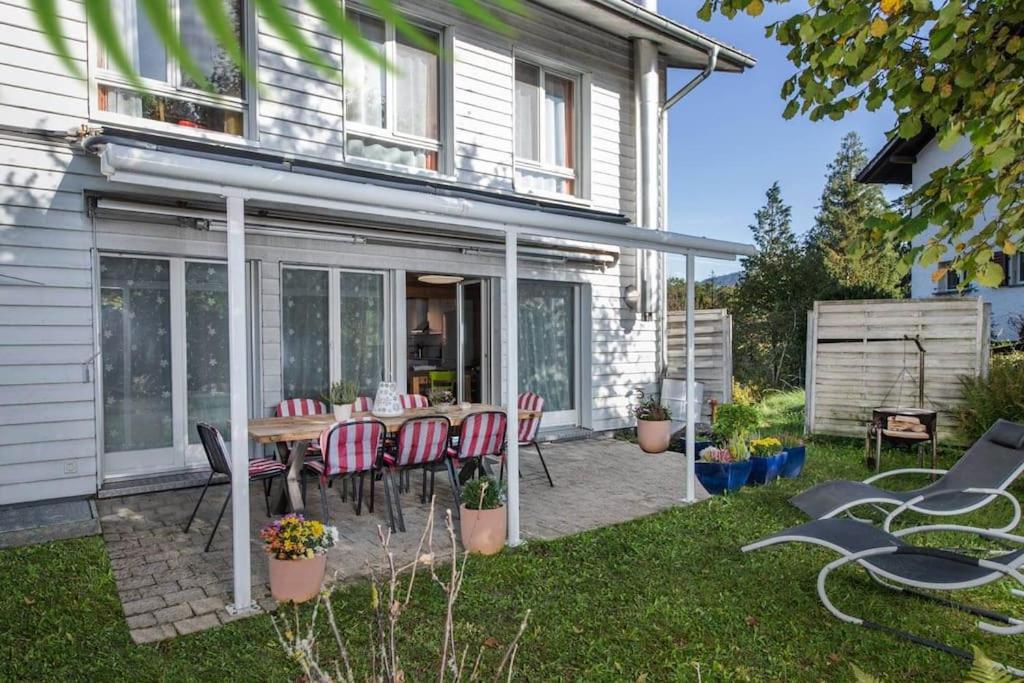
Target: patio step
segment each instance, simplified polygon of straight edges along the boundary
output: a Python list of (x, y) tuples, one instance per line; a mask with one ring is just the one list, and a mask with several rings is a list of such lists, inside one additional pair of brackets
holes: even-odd
[[(107, 483), (97, 492), (97, 498), (103, 499), (164, 491), (198, 487), (203, 486), (209, 476), (209, 470), (205, 471), (183, 472), (158, 476), (132, 479)], [(223, 478), (215, 478), (213, 484), (222, 483)]]
[(101, 533), (95, 503), (90, 499), (78, 498), (15, 504), (0, 507), (0, 549), (96, 535)]
[(543, 443), (556, 443), (585, 440), (595, 438), (595, 433), (591, 430), (578, 427), (571, 427), (569, 428), (559, 428), (548, 431), (541, 431), (537, 437), (538, 442)]

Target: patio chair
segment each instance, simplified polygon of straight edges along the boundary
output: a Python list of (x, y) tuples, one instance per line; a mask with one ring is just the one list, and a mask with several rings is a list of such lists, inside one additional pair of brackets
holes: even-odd
[[(536, 438), (539, 430), (542, 414), (537, 416), (519, 420), (518, 441), (520, 447), (533, 446), (537, 453), (550, 486), (553, 487), (553, 481)], [(544, 404), (544, 399), (536, 393), (526, 392), (518, 396), (517, 407), (522, 410), (527, 410), (542, 413)], [(499, 481), (503, 479), (506, 460), (506, 455), (504, 450), (501, 457), (501, 462), (499, 474)]]
[[(446, 470), (454, 492), (457, 487), (455, 470), (452, 460), (447, 457), (448, 438), (451, 426), (450, 420), (443, 416), (426, 416), (413, 418), (404, 422), (398, 432), (393, 452), (384, 454), (384, 482), (385, 490), (396, 485), (392, 475), (398, 474), (399, 478), (414, 469), (421, 469), (423, 473), (421, 503), (427, 503), (427, 474), (430, 474), (432, 495), (435, 472), (441, 469)], [(388, 495), (388, 512), (392, 531), (397, 530), (406, 531), (398, 491)]]
[[(882, 527), (888, 531), (895, 517), (908, 510), (927, 515), (948, 516), (960, 515), (976, 510), (1001, 497), (1009, 501), (1014, 510), (1011, 522), (998, 531), (1011, 532), (1021, 520), (1021, 505), (1005, 489), (1024, 473), (1024, 425), (999, 419), (988, 431), (971, 446), (950, 470), (912, 468), (894, 470), (870, 477), (862, 482), (846, 481), (832, 481), (817, 485), (792, 498), (790, 502), (814, 519), (830, 518), (845, 512), (852, 517), (851, 509), (870, 504), (888, 514)], [(927, 486), (909, 491), (891, 491), (873, 485), (880, 479), (907, 473), (938, 474), (942, 476)], [(895, 506), (891, 511), (879, 506)]]
[(352, 411), (357, 413), (364, 412), (372, 412), (374, 406), (374, 402), (372, 398), (363, 396), (359, 396), (353, 403)]
[(324, 403), (315, 399), (303, 398), (293, 398), (282, 401), (277, 405), (276, 412), (278, 417), (290, 417), (295, 416), (318, 415), (328, 413), (328, 406)]
[(462, 421), (457, 445), (448, 449), (448, 454), (453, 460), (453, 466), (460, 468), (457, 480), (458, 487), (455, 492), (456, 508), (461, 504), (461, 484), (482, 473), (493, 476), (486, 459), (488, 456), (501, 457), (505, 444), (507, 417), (503, 411), (484, 411), (467, 415)]
[(456, 375), (455, 370), (433, 370), (428, 373), (431, 392), (438, 391), (449, 391), (454, 393), (455, 389)]
[(368, 509), (372, 514), (374, 507), (373, 471), (379, 467), (386, 427), (382, 422), (372, 419), (358, 419), (333, 424), (322, 432), (320, 439), (320, 447), (324, 457), (323, 461), (308, 461), (304, 463), (303, 478), (308, 470), (318, 476), (323, 523), (329, 524), (329, 512), (327, 500), (327, 483), (335, 478), (352, 479), (354, 484), (358, 481), (355, 505), (356, 516), (361, 515), (365, 474), (371, 473), (371, 489)]
[[(783, 543), (804, 543), (822, 546), (840, 554), (840, 558), (825, 565), (818, 574), (817, 587), (819, 598), (827, 610), (841, 621), (890, 634), (970, 660), (974, 655), (961, 649), (896, 628), (844, 613), (833, 604), (826, 593), (826, 580), (833, 571), (851, 563), (859, 564), (874, 581), (886, 588), (936, 602), (983, 618), (976, 625), (984, 632), (1001, 635), (1024, 634), (1024, 621), (979, 607), (964, 604), (918, 590), (949, 591), (979, 587), (1005, 578), (1018, 583), (1020, 588), (1010, 589), (1013, 595), (1024, 598), (1024, 575), (1020, 572), (1024, 562), (1024, 548), (983, 559), (948, 551), (908, 544), (904, 539), (913, 534), (933, 531), (970, 533), (1002, 542), (1024, 546), (1024, 537), (993, 530), (977, 529), (965, 526), (937, 524), (905, 529), (891, 533), (869, 524), (849, 519), (825, 519), (813, 521), (785, 530), (743, 547), (744, 553)], [(1024, 672), (1004, 666), (1009, 671), (1019, 676)]]
[(407, 410), (412, 409), (425, 408), (429, 408), (429, 401), (427, 397), (420, 394), (399, 394), (399, 401), (402, 408)]
[[(217, 475), (225, 475), (230, 485), (231, 477), (230, 462), (226, 446), (219, 430), (209, 424), (200, 422), (196, 427), (209, 463), (211, 471), (189, 519), (182, 531), (188, 533), (213, 478)], [(267, 516), (271, 517), (270, 504), (270, 492), (272, 481), (276, 478), (285, 477), (287, 468), (283, 463), (270, 458), (249, 459), (248, 474), (249, 481), (263, 481)], [(218, 515), (203, 552), (208, 552), (227, 506), (231, 498), (231, 490), (229, 486), (227, 495)]]

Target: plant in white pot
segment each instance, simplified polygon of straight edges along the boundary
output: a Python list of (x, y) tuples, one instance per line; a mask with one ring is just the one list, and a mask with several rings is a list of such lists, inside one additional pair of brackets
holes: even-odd
[(358, 395), (358, 388), (356, 384), (350, 381), (339, 381), (332, 384), (328, 392), (324, 397), (325, 401), (332, 405), (334, 416), (336, 421), (342, 422), (350, 419), (352, 414), (352, 406)]
[(647, 397), (642, 390), (636, 389), (637, 405), (632, 409), (637, 421), (637, 436), (639, 444), (646, 453), (661, 453), (668, 449), (671, 439), (671, 413), (660, 401), (657, 394)]
[(469, 480), (461, 489), (460, 522), (462, 543), (467, 552), (488, 555), (496, 554), (504, 547), (507, 535), (507, 524), (505, 506), (505, 485), (489, 476)]
[(259, 533), (269, 556), (269, 580), (272, 597), (279, 602), (304, 602), (317, 596), (322, 586), (326, 568), (326, 552), (338, 542), (338, 530), (314, 520), (307, 520), (300, 514), (290, 514), (266, 524)]

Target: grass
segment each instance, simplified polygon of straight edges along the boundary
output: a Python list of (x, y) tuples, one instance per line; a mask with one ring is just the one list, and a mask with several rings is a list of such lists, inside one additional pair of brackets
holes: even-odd
[[(527, 608), (533, 612), (516, 664), (519, 681), (696, 681), (698, 667), (703, 680), (853, 680), (851, 664), (891, 681), (959, 681), (967, 667), (955, 658), (834, 620), (818, 602), (814, 588), (817, 572), (833, 555), (825, 551), (793, 546), (746, 555), (738, 551), (742, 544), (803, 520), (786, 499), (818, 479), (866, 476), (859, 443), (825, 440), (810, 444), (807, 473), (799, 480), (785, 481), (552, 542), (534, 542), (492, 558), (472, 558), (457, 615), (462, 643), (498, 643), (486, 656), (497, 659)], [(122, 616), (104, 547), (98, 537), (2, 551), (0, 557), (0, 680), (295, 680), (297, 672), (278, 649), (269, 617), (263, 616), (152, 646), (133, 646)], [(909, 597), (883, 592), (860, 572), (848, 569), (833, 575), (829, 591), (839, 608), (963, 647), (978, 645), (992, 658), (1021, 666), (1021, 638), (1003, 638), (978, 632), (973, 618)], [(412, 681), (432, 679), (444, 604), (437, 588), (421, 581), (410, 612), (405, 615), (401, 649)], [(368, 589), (358, 584), (338, 590), (334, 604), (357, 652), (365, 645), (370, 613)], [(989, 608), (1020, 613), (1021, 601), (1011, 597), (1008, 583), (970, 592), (964, 597)], [(797, 397), (780, 395), (769, 398), (770, 429), (788, 430), (799, 422)], [(1008, 514), (1008, 508), (995, 506), (985, 514), (994, 519)], [(895, 455), (892, 464), (910, 464), (911, 455)], [(942, 461), (947, 466), (956, 456), (946, 452)]]

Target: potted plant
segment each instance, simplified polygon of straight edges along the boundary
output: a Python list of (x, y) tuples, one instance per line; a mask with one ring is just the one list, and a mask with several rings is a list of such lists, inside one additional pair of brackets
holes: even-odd
[(314, 520), (307, 520), (300, 514), (290, 514), (266, 524), (259, 532), (269, 556), (269, 580), (272, 597), (280, 603), (290, 601), (298, 603), (312, 599), (320, 592), (325, 574), (327, 549), (334, 546), (338, 540), (338, 530)]
[(445, 408), (451, 407), (455, 400), (455, 395), (449, 390), (438, 389), (434, 390), (431, 390), (428, 397), (429, 402), (432, 407)]
[(335, 420), (342, 422), (350, 419), (352, 414), (352, 405), (356, 399), (358, 394), (358, 386), (353, 382), (344, 380), (336, 382), (331, 385), (328, 393), (323, 397), (326, 402), (332, 405)]
[(699, 459), (695, 463), (695, 472), (698, 479), (708, 493), (717, 495), (738, 490), (745, 484), (750, 474), (751, 466), (745, 447), (740, 440), (731, 448), (721, 448), (714, 446), (710, 446), (702, 450), (699, 454)]
[(801, 474), (806, 460), (806, 447), (801, 437), (797, 435), (790, 434), (786, 434), (781, 437), (782, 446), (786, 454), (785, 461), (780, 471), (780, 476), (784, 478), (796, 478)]
[(786, 457), (786, 453), (782, 447), (782, 443), (777, 437), (766, 437), (752, 440), (749, 445), (752, 465), (749, 482), (753, 484), (766, 484), (774, 480), (778, 477)]
[(671, 438), (671, 415), (668, 409), (660, 403), (658, 395), (653, 395), (646, 399), (643, 390), (637, 389), (635, 393), (637, 398), (637, 404), (633, 409), (637, 422), (637, 436), (639, 445), (646, 453), (661, 453), (668, 449)]
[(468, 481), (461, 489), (460, 523), (462, 544), (467, 552), (488, 555), (496, 554), (504, 547), (507, 535), (507, 526), (505, 506), (505, 486), (488, 475)]
[(732, 403), (719, 405), (715, 412), (713, 427), (715, 435), (721, 444), (730, 444), (734, 439), (745, 440), (749, 434), (758, 428), (760, 421), (760, 414), (755, 406)]

